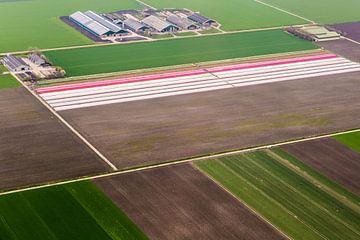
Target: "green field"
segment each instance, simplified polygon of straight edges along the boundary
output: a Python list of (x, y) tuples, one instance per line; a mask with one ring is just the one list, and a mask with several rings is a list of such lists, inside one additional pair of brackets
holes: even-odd
[(8, 71), (5, 66), (0, 64), (0, 74), (1, 74)]
[(334, 137), (336, 140), (346, 145), (356, 151), (360, 152), (360, 132), (355, 132), (357, 133), (352, 133), (340, 135)]
[(175, 1), (167, 0), (142, 0), (146, 3), (157, 8), (186, 8), (195, 11), (200, 11), (202, 14), (214, 19), (221, 23), (224, 30), (239, 30), (271, 27), (306, 23), (305, 21), (293, 16), (274, 9), (256, 2), (253, 0), (225, 0), (219, 1), (197, 0), (179, 0)]
[(0, 73), (0, 89), (6, 88), (10, 88), (17, 87), (21, 85), (12, 75), (8, 74), (2, 75)]
[(279, 30), (239, 33), (220, 35), (167, 40), (143, 43), (136, 43), (121, 45), (100, 46), (96, 47), (45, 52), (45, 54), (55, 65), (63, 67), (69, 76), (77, 76), (111, 72), (167, 66), (190, 63), (210, 61), (261, 55), (313, 49), (319, 48), (311, 43), (289, 35)]
[(58, 17), (68, 15), (78, 10), (92, 10), (101, 12), (132, 8), (138, 8), (139, 4), (134, 0), (71, 0), (60, 1), (54, 0), (18, 0), (14, 1), (8, 0), (0, 0), (0, 31), (1, 35), (0, 42), (0, 52), (7, 52), (21, 50), (26, 50), (30, 47), (48, 48), (65, 46), (89, 44), (93, 42), (61, 21)]
[(147, 239), (143, 233), (130, 221), (124, 213), (119, 209), (90, 181), (71, 184), (47, 188), (0, 196), (0, 240), (48, 240), (46, 239), (57, 240), (116, 240)]
[(360, 0), (303, 0), (299, 1), (289, 0), (262, 0), (265, 2), (281, 8), (311, 20), (321, 23), (338, 23), (358, 21), (360, 20), (360, 16), (359, 12), (360, 6)]
[[(316, 186), (295, 172), (286, 167), (272, 156), (269, 152), (256, 152), (213, 160), (202, 161), (198, 163), (199, 168), (206, 172), (223, 186), (229, 190), (292, 239), (330, 239), (334, 240), (353, 239), (360, 239), (360, 214), (358, 208), (352, 208), (329, 193)], [(320, 182), (325, 182), (323, 178)]]

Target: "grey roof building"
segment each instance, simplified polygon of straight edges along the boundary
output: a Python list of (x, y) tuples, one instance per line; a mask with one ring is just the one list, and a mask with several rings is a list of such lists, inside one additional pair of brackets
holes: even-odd
[(178, 27), (170, 23), (155, 16), (151, 15), (142, 20), (142, 24), (143, 23), (153, 28), (159, 32), (170, 32), (175, 31), (179, 29)]
[(78, 11), (69, 16), (70, 19), (88, 31), (98, 36), (102, 37), (114, 35), (119, 34), (124, 34), (128, 33), (128, 31), (123, 29), (106, 19), (95, 13), (91, 11), (86, 11), (88, 12), (84, 13)]
[(34, 53), (33, 53), (28, 56), (29, 60), (35, 64), (40, 66), (41, 65), (45, 64), (46, 62), (45, 60), (38, 55)]
[(199, 28), (189, 20), (187, 18), (183, 18), (173, 15), (174, 16), (169, 16), (167, 19), (167, 21), (173, 24), (174, 24), (179, 27), (186, 30), (193, 30)]
[(20, 58), (10, 54), (1, 59), (2, 64), (6, 66), (9, 70), (13, 72), (26, 71), (30, 70), (30, 67)]
[(215, 23), (215, 21), (208, 18), (204, 16), (199, 14), (200, 13), (194, 13), (187, 18), (202, 25), (210, 25), (214, 23)]
[(121, 32), (123, 29), (115, 24), (111, 22), (103, 17), (94, 12), (89, 10), (90, 11), (86, 11), (84, 14), (92, 19), (97, 22), (106, 27), (111, 31), (115, 33)]
[(145, 31), (149, 29), (150, 28), (140, 22), (133, 19), (127, 19), (123, 22), (125, 27), (135, 32)]

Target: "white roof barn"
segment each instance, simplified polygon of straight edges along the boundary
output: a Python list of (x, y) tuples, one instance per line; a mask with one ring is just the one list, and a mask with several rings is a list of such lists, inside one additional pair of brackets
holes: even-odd
[(169, 32), (178, 30), (179, 28), (172, 24), (155, 16), (151, 15), (142, 20), (142, 24), (143, 23), (153, 28), (159, 32)]
[(121, 28), (115, 24), (95, 13), (91, 11), (88, 11), (84, 13), (77, 11), (69, 16), (70, 19), (82, 27), (94, 34), (98, 36), (110, 35), (117, 34), (128, 33), (128, 31)]
[(179, 27), (186, 30), (193, 30), (199, 28), (189, 20), (186, 18), (182, 18), (174, 15), (167, 17), (167, 21), (173, 24), (174, 24)]

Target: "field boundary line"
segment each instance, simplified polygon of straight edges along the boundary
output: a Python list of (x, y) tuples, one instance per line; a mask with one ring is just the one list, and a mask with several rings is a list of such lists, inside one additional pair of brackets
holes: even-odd
[[(187, 158), (145, 166), (141, 166), (127, 169), (120, 170), (116, 170), (112, 172), (97, 174), (91, 176), (87, 176), (79, 177), (78, 178), (59, 181), (54, 181), (46, 184), (42, 184), (34, 186), (26, 187), (13, 190), (5, 191), (0, 192), (0, 196), (9, 194), (38, 189), (54, 186), (57, 186), (71, 183), (108, 177), (124, 174), (153, 169), (192, 162), (211, 159), (227, 156), (237, 155), (239, 154), (261, 150), (266, 150), (271, 148), (314, 140), (337, 136), (340, 135), (360, 132), (360, 128), (350, 130), (315, 136), (299, 139), (292, 140), (271, 144), (264, 145), (236, 150), (232, 150), (224, 152), (216, 153), (200, 156)], [(51, 109), (52, 113), (54, 111), (47, 104), (46, 107)], [(30, 90), (32, 94), (36, 94), (34, 93)]]
[(15, 79), (29, 92), (56, 117), (76, 136), (88, 147), (102, 160), (113, 170), (116, 171), (119, 169), (109, 160), (97, 149), (84, 137), (73, 127), (63, 118), (53, 109), (39, 96), (33, 91), (22, 81), (14, 74), (12, 74)]
[[(293, 240), (293, 238), (292, 238), (279, 229), (278, 227), (273, 224), (266, 218), (259, 213), (253, 208), (250, 206), (244, 201), (239, 197), (237, 196), (224, 186), (209, 174), (202, 170), (197, 166), (195, 164), (191, 163), (191, 166), (196, 169), (203, 175), (207, 178), (214, 183), (224, 191), (234, 198), (234, 199), (242, 204), (246, 208), (256, 216), (260, 219), (266, 223), (278, 232), (285, 237), (290, 240)], [(249, 182), (245, 179), (242, 179), (247, 182)], [(272, 200), (270, 199), (269, 199), (270, 201)]]
[(311, 23), (313, 24), (317, 23), (315, 21), (308, 19), (297, 14), (293, 13), (281, 8), (275, 6), (264, 2), (259, 0), (254, 0), (254, 1), (269, 7), (277, 10), (288, 14), (296, 17)]
[(156, 10), (158, 9), (140, 0), (137, 0), (135, 1), (141, 4), (154, 10)]
[(357, 41), (344, 36), (341, 37), (347, 40), (356, 44), (360, 45), (360, 42)]

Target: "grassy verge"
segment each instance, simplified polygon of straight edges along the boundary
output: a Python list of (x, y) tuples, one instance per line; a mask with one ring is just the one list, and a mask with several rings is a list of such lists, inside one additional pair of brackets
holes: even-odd
[(119, 209), (90, 181), (76, 183), (6, 195), (0, 197), (0, 239), (12, 240), (51, 239), (70, 239), (74, 240), (87, 239), (115, 240), (126, 239), (147, 239), (143, 233), (130, 221), (124, 213)]
[(359, 213), (345, 205), (324, 191), (286, 167), (264, 152), (256, 152), (213, 160), (202, 161), (197, 164), (199, 168), (207, 173), (223, 186), (228, 189), (248, 205), (290, 237), (294, 239), (356, 239), (360, 237), (360, 227), (358, 224), (360, 217)]
[(215, 28), (211, 28), (209, 29), (198, 31), (200, 34), (204, 34), (204, 35), (208, 34), (221, 33), (221, 31)]
[(189, 36), (195, 36), (198, 34), (194, 32), (178, 32), (180, 33), (176, 33), (175, 35), (180, 37)]

